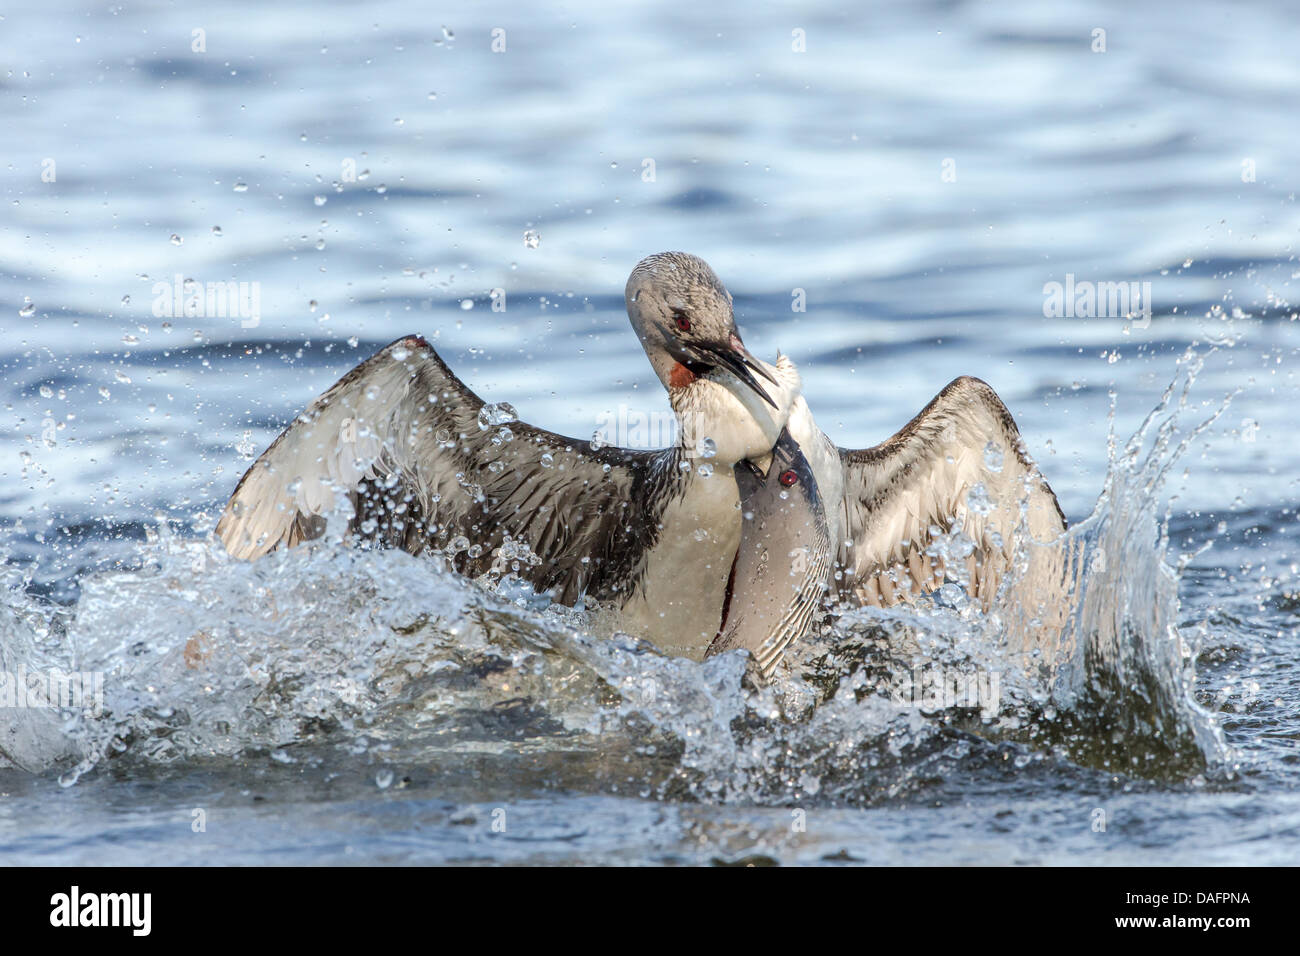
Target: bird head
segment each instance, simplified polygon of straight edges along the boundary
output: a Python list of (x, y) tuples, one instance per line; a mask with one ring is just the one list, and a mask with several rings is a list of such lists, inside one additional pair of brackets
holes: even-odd
[(758, 377), (779, 384), (767, 369), (747, 350), (736, 327), (731, 296), (705, 260), (683, 252), (665, 252), (642, 259), (631, 273), (625, 291), (627, 311), (632, 324), (665, 388), (699, 377), (715, 369), (725, 369), (775, 409), (779, 407)]

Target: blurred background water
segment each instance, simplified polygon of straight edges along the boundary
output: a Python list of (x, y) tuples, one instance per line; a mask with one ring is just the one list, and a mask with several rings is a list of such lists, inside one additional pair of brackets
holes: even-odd
[[(667, 403), (625, 321), (621, 287), (638, 258), (669, 248), (703, 255), (732, 290), (746, 344), (769, 360), (780, 347), (798, 362), (817, 421), (844, 447), (885, 439), (958, 373), (982, 376), (1002, 394), (1072, 520), (1092, 512), (1112, 464), (1107, 429), (1125, 439), (1154, 407), (1189, 345), (1208, 355), (1189, 392), (1189, 420), (1227, 410), (1194, 440), (1151, 509), (1169, 517), (1169, 566), (1181, 566), (1176, 626), (1198, 655), (1188, 697), (1211, 714), (1226, 747), (1197, 772), (1131, 776), (1040, 744), (909, 731), (903, 756), (857, 763), (832, 787), (816, 758), (738, 800), (712, 786), (664, 787), (661, 763), (686, 731), (662, 715), (640, 716), (568, 750), (530, 716), (547, 692), (462, 704), (437, 750), (402, 745), (385, 704), (361, 718), (371, 746), (333, 710), (309, 758), (282, 748), (311, 735), (278, 729), (158, 749), (140, 741), (178, 740), (175, 712), (193, 721), (198, 700), (117, 699), (116, 759), (61, 787), (58, 771), (0, 770), (0, 858), (23, 862), (665, 861), (858, 859), (873, 862), (1294, 862), (1300, 848), (1297, 527), (1300, 322), (1294, 305), (1300, 24), (1288, 3), (977, 3), (696, 5), (322, 3), (56, 4), (8, 10), (0, 21), (0, 119), (6, 132), (0, 248), (0, 530), (8, 587), (4, 661), (95, 661), (128, 688), (132, 649), (175, 655), (198, 631), (227, 625), (271, 574), (293, 595), (284, 647), (345, 647), (368, 626), (413, 627), (364, 612), (347, 636), (312, 626), (315, 564), (237, 569), (198, 549), (239, 475), (299, 408), (377, 347), (407, 332), (424, 333), (471, 388), (541, 426), (585, 438), (612, 409), (666, 410)], [(361, 595), (368, 574), (431, 590), (409, 604), (456, 619), (479, 595), (392, 555), (325, 568)], [(1153, 316), (1047, 317), (1045, 283), (1150, 282)], [(156, 284), (256, 282), (259, 316), (158, 315)], [(538, 621), (523, 612), (483, 661), (562, 660), (607, 690), (632, 673), (592, 652), (515, 647)], [(863, 718), (864, 750), (896, 748), (896, 727)], [(642, 718), (669, 743), (651, 756), (637, 740)], [(730, 684), (706, 705), (725, 714), (742, 692)], [(434, 686), (416, 696), (437, 711), (451, 691)], [(684, 685), (726, 678), (691, 664)], [(191, 831), (196, 806), (223, 825)], [(791, 829), (792, 805), (810, 813), (806, 831)], [(504, 834), (490, 829), (496, 807), (513, 821)], [(1112, 825), (1095, 832), (1090, 813), (1101, 806)]]

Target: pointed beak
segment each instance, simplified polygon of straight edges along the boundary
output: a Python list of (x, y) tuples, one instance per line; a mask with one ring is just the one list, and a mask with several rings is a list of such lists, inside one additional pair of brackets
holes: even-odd
[(730, 371), (776, 410), (780, 408), (754, 376), (754, 371), (774, 385), (780, 384), (745, 347), (739, 336), (733, 332), (728, 343), (724, 345), (699, 345), (699, 350), (706, 354), (701, 357), (712, 364), (725, 368)]

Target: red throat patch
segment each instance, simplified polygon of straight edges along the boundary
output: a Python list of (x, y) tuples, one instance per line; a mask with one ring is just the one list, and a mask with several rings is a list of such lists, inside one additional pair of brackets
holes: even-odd
[(669, 386), (672, 388), (684, 388), (692, 384), (696, 379), (695, 374), (682, 364), (677, 362), (672, 368), (669, 379)]

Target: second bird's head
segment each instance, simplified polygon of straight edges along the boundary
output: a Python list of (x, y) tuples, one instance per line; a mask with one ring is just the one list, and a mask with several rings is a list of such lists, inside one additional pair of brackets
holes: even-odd
[(779, 407), (758, 378), (778, 384), (764, 366), (746, 349), (736, 329), (731, 295), (704, 260), (683, 252), (664, 252), (645, 258), (633, 269), (624, 292), (629, 318), (664, 386), (669, 386), (698, 377), (714, 369), (725, 369), (774, 408)]

